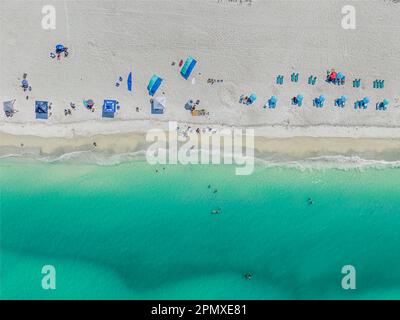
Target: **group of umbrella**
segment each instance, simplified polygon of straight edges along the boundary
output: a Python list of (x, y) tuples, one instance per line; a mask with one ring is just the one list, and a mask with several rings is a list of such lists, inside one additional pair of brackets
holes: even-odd
[[(117, 100), (107, 99), (103, 101), (102, 113), (104, 117), (114, 117), (115, 112), (119, 109), (119, 104)], [(165, 109), (166, 101), (165, 97), (155, 97), (150, 100), (151, 104), (151, 112), (154, 114), (163, 114)], [(187, 81), (197, 63), (195, 59), (189, 56), (183, 65), (180, 71), (181, 76)], [(35, 109), (36, 117), (40, 119), (47, 119), (48, 115), (49, 105), (47, 101), (35, 101)], [(153, 98), (163, 81), (162, 78), (155, 74), (151, 77), (147, 87), (148, 94)], [(345, 81), (345, 75), (341, 72), (337, 72), (333, 69), (327, 72), (327, 76), (326, 81), (334, 84), (343, 85)], [(254, 93), (250, 93), (249, 95), (240, 97), (239, 102), (246, 105), (252, 105), (256, 100), (258, 96)], [(366, 109), (370, 101), (368, 97), (364, 98), (355, 102), (354, 109)], [(319, 108), (323, 107), (326, 100), (325, 95), (321, 95), (313, 99), (313, 106)], [(278, 99), (274, 94), (268, 100), (264, 107), (265, 108), (275, 109), (277, 105)], [(15, 99), (12, 103), (10, 101), (4, 102), (4, 109), (7, 116), (12, 116)], [(343, 108), (348, 100), (347, 96), (344, 95), (334, 100), (334, 105)], [(291, 103), (296, 106), (301, 107), (304, 99), (303, 95), (299, 94), (291, 99)], [(389, 100), (385, 99), (376, 104), (376, 110), (386, 110), (389, 104)], [(132, 91), (132, 71), (127, 76), (127, 87), (128, 91)], [(84, 106), (89, 109), (93, 109), (94, 103), (92, 99), (82, 101)], [(58, 47), (55, 49), (60, 53), (60, 48)]]
[[(326, 82), (338, 85), (344, 85), (346, 77), (342, 72), (337, 72), (333, 69), (327, 72)], [(245, 97), (242, 95), (239, 100), (239, 102), (247, 105), (251, 105), (255, 102), (257, 97), (255, 93), (251, 93), (251, 94)], [(370, 100), (367, 96), (362, 99), (354, 102), (354, 109), (367, 109)], [(323, 107), (326, 100), (326, 98), (323, 94), (313, 99), (313, 106), (319, 108)], [(274, 94), (268, 100), (264, 107), (265, 108), (275, 109), (277, 105), (278, 99)], [(343, 95), (338, 98), (334, 100), (334, 106), (343, 108), (349, 98), (345, 95)], [(304, 97), (300, 93), (296, 96), (292, 97), (291, 104), (300, 107), (302, 106)], [(376, 110), (386, 110), (389, 104), (389, 99), (384, 99), (376, 103)], [(298, 74), (293, 73), (291, 77), (293, 82), (297, 82), (298, 78)], [(283, 84), (283, 76), (279, 75), (277, 79), (279, 79), (278, 84)], [(375, 81), (374, 84), (374, 88), (376, 88)], [(309, 85), (310, 83), (310, 77), (309, 79)], [(295, 78), (295, 81), (292, 79)]]
[[(102, 108), (102, 116), (104, 117), (113, 118), (115, 113), (119, 108), (119, 103), (117, 100), (109, 99), (105, 99)], [(166, 98), (162, 96), (158, 97), (155, 97), (150, 100), (151, 106), (151, 114), (163, 114), (166, 106)], [(35, 113), (37, 119), (47, 119), (49, 112), (49, 105), (48, 101), (35, 101)], [(187, 80), (198, 62), (193, 57), (188, 57), (186, 61), (181, 68), (180, 73), (185, 80)], [(162, 78), (156, 75), (153, 75), (150, 80), (147, 87), (148, 93), (151, 97), (153, 97), (163, 82)], [(14, 106), (15, 100), (11, 101), (7, 101), (3, 103), (5, 112), (7, 117), (11, 117), (15, 111)], [(94, 111), (94, 102), (92, 99), (83, 100), (83, 105), (88, 109)], [(128, 91), (132, 91), (132, 72), (129, 72), (127, 79), (127, 87)], [(56, 50), (60, 50), (57, 44)], [(22, 84), (26, 86), (27, 82)]]
[[(370, 99), (367, 97), (362, 98), (364, 99), (359, 100), (354, 103), (354, 109), (367, 109)], [(251, 105), (255, 102), (257, 97), (255, 93), (251, 93), (248, 97), (243, 98), (243, 95), (240, 97), (239, 102), (247, 105)], [(275, 109), (277, 105), (278, 100), (277, 96), (273, 95), (268, 99), (266, 104), (262, 107), (266, 108)], [(313, 106), (319, 108), (323, 108), (326, 98), (323, 94), (313, 99)], [(303, 105), (304, 95), (299, 94), (291, 98), (291, 104), (300, 107)], [(348, 99), (347, 95), (343, 95), (338, 98), (334, 100), (334, 106), (343, 108), (345, 105)], [(389, 104), (389, 99), (384, 99), (376, 103), (376, 110), (386, 110)]]
[(331, 83), (339, 85), (344, 85), (345, 83), (345, 75), (341, 72), (336, 72), (333, 68), (330, 72), (328, 69), (327, 74), (326, 81), (329, 83)]

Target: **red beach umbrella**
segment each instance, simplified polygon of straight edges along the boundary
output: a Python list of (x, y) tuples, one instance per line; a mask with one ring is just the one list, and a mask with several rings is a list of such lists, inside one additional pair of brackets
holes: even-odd
[(332, 78), (332, 80), (337, 78), (337, 74), (334, 70), (332, 73), (331, 71), (330, 78), (331, 80)]

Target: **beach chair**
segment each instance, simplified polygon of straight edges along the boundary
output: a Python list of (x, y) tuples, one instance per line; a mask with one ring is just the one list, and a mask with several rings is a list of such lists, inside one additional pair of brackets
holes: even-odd
[(316, 83), (317, 77), (315, 76), (312, 81), (312, 85), (315, 85)]
[(191, 111), (192, 116), (205, 116), (209, 114), (206, 110), (202, 109), (200, 110), (195, 110)]

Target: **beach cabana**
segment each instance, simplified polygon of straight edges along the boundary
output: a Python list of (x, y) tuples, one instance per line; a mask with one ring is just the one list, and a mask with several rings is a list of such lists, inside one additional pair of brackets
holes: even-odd
[(12, 101), (7, 101), (3, 102), (3, 109), (7, 117), (12, 117), (16, 111), (14, 108), (14, 106), (15, 100), (10, 100)]
[(35, 107), (36, 119), (48, 119), (48, 102), (46, 101), (35, 101)]
[(156, 75), (153, 75), (150, 80), (148, 84), (147, 89), (149, 93), (150, 96), (153, 96), (161, 84), (163, 80), (164, 79), (162, 79)]
[(102, 111), (102, 116), (105, 117), (109, 118), (113, 118), (115, 113), (117, 110), (117, 101), (115, 100), (104, 100)]
[(187, 80), (189, 77), (195, 66), (197, 62), (196, 60), (191, 57), (188, 57), (180, 72), (183, 77)]
[(166, 107), (166, 98), (164, 97), (157, 97), (153, 99), (151, 99), (151, 113), (154, 114), (163, 114)]

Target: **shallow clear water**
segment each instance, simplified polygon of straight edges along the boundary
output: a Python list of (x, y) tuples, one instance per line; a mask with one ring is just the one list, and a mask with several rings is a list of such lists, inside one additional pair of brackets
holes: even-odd
[[(112, 166), (104, 166), (62, 163), (46, 163), (11, 159), (1, 161), (1, 298), (75, 299), (79, 298), (158, 299), (291, 299), (320, 298), (325, 299), (400, 298), (400, 169), (369, 170), (306, 170), (258, 167), (251, 176), (235, 176), (233, 166), (206, 166), (202, 165), (154, 167), (141, 162), (133, 162)], [(45, 291), (41, 287), (41, 267), (48, 264), (54, 265), (57, 273), (56, 290)], [(357, 269), (357, 290), (343, 290), (341, 268), (349, 263)], [(216, 208), (221, 208), (220, 214), (210, 214)], [(249, 271), (253, 276), (247, 281), (244, 276)], [(307, 202), (308, 197), (313, 199), (312, 206)]]

